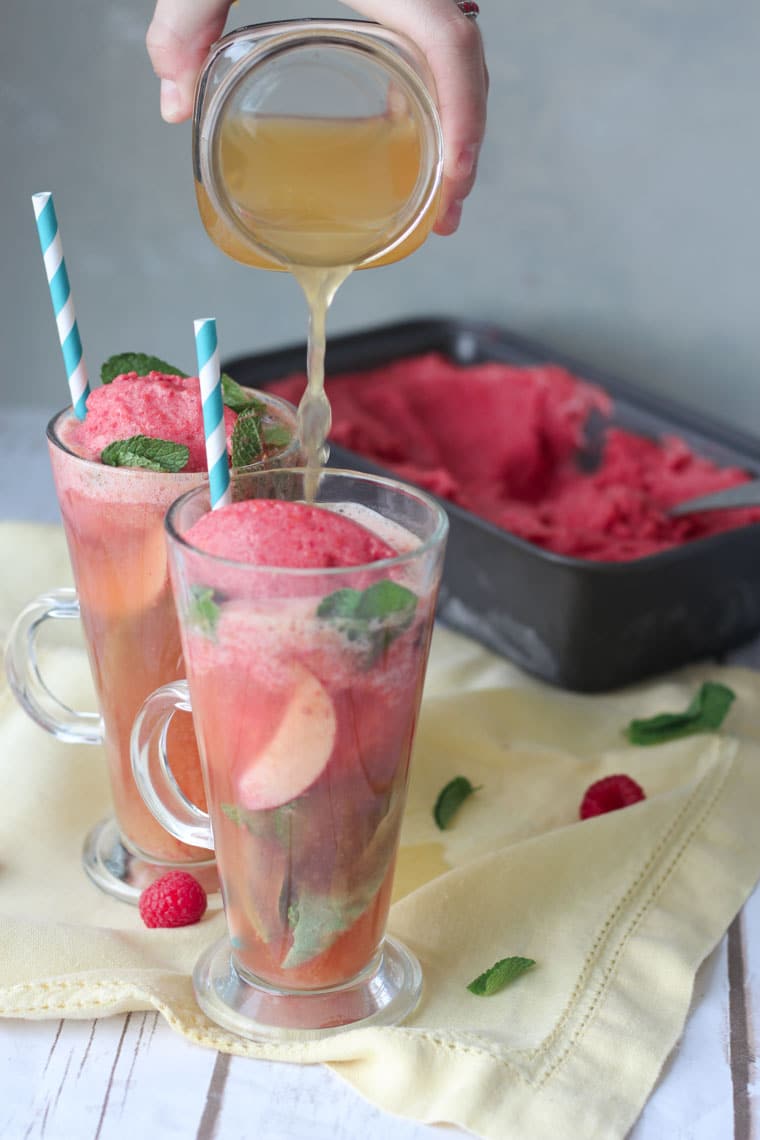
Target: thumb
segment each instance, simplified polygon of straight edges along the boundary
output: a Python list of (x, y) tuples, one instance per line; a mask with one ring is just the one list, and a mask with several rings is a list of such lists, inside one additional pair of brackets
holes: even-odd
[(154, 70), (161, 80), (161, 115), (168, 122), (179, 122), (189, 117), (192, 111), (195, 84), (198, 73), (211, 45), (222, 32), (231, 0), (157, 0), (153, 17), (146, 36), (146, 45)]

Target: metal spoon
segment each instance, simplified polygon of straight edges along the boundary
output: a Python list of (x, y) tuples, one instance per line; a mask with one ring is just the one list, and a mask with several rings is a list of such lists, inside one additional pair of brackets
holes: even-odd
[(689, 514), (721, 509), (760, 506), (760, 478), (758, 478), (723, 490), (687, 500), (671, 507), (667, 513), (672, 517), (678, 517)]

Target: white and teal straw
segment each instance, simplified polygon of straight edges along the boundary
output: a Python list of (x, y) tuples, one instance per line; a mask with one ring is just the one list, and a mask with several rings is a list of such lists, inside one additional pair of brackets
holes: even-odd
[(63, 255), (61, 240), (52, 194), (47, 192), (33, 194), (32, 199), (45, 268), (74, 412), (79, 419), (84, 420), (86, 413), (86, 402), (90, 392), (89, 384), (67, 271)]
[(216, 324), (215, 318), (194, 320), (195, 338), (200, 385), (210, 491), (211, 508), (215, 509), (229, 504), (231, 500), (230, 478), (221, 383), (221, 377)]

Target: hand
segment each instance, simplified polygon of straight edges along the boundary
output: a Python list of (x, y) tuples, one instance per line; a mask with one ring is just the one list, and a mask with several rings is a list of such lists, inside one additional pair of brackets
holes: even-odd
[(444, 140), (445, 160), (442, 192), (435, 232), (441, 234), (452, 234), (458, 227), (464, 202), (476, 179), (478, 155), (485, 131), (488, 76), (480, 33), (475, 20), (464, 15), (453, 0), (352, 0), (351, 6), (363, 15), (405, 35), (415, 43), (427, 58), (435, 81)]
[[(463, 15), (453, 0), (352, 0), (351, 7), (366, 17), (382, 23), (412, 39), (427, 57), (436, 85), (446, 154), (441, 200), (434, 232), (450, 235), (458, 228), (463, 202), (475, 182), (478, 156), (485, 129), (488, 74), (476, 21)], [(180, 122), (191, 115), (195, 81), (210, 46), (223, 30), (231, 0), (158, 0), (147, 35), (147, 48), (154, 68), (161, 80), (161, 114), (167, 122)]]

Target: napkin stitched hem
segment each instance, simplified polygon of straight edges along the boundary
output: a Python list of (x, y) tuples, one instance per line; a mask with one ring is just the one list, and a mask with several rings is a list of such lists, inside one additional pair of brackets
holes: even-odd
[[(563, 1062), (595, 1016), (608, 991), (617, 966), (630, 941), (680, 863), (689, 846), (702, 828), (717, 804), (730, 771), (730, 759), (723, 758), (717, 771), (709, 772), (701, 779), (690, 797), (659, 841), (637, 877), (613, 909), (591, 948), (567, 1005), (549, 1036), (534, 1050), (512, 1051), (512, 1062), (521, 1054), (532, 1062), (548, 1053), (570, 1019), (604, 946), (612, 942), (618, 920), (637, 893), (645, 890), (647, 882), (656, 872), (663, 854), (676, 839), (683, 827), (687, 828), (671, 858), (626, 926), (596, 987), (590, 1006), (562, 1051), (534, 1084), (542, 1085)], [(706, 795), (707, 801), (696, 819), (692, 818)], [(720, 752), (720, 742), (715, 740), (715, 750)], [(736, 743), (731, 741), (732, 753), (736, 752)]]

